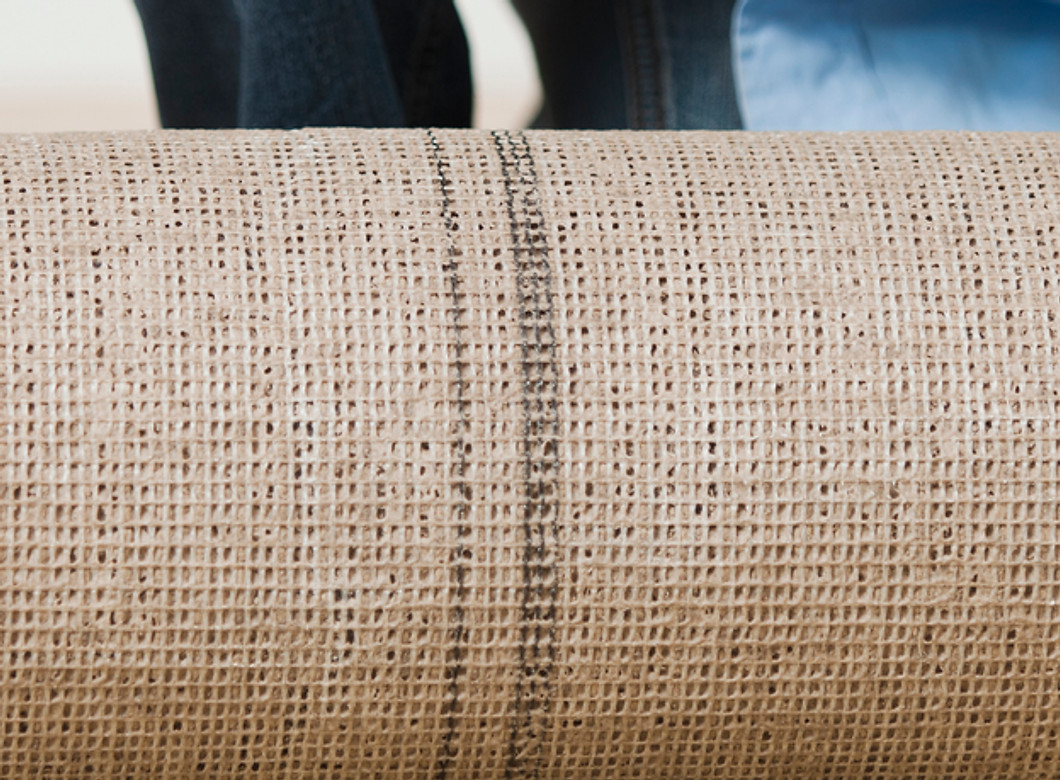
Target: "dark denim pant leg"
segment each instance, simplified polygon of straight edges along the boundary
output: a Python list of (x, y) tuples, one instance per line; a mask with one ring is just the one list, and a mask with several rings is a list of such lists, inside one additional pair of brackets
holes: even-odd
[(148, 47), (161, 123), (167, 128), (230, 128), (238, 125), (240, 50), (240, 27), (231, 0), (135, 0), (140, 14)]
[(149, 46), (162, 122), (166, 127), (253, 127), (438, 125), (465, 126), (470, 123), (472, 95), (467, 40), (451, 0), (180, 0), (137, 0)]
[(389, 56), (389, 62), (403, 105), (406, 125), (416, 127), (467, 127), (471, 124), (473, 101), (472, 76), (468, 43), (460, 18), (451, 0), (374, 0), (379, 23)]
[(689, 129), (694, 128), (728, 129), (741, 127), (732, 74), (730, 28), (734, 0), (514, 0), (534, 43), (546, 101), (538, 126), (569, 128)]
[(404, 115), (372, 0), (234, 0), (242, 31), (239, 113), (239, 126), (254, 128), (289, 128), (307, 126), (402, 126)]
[(533, 43), (544, 93), (544, 104), (535, 126), (553, 128), (608, 129), (629, 127), (631, 123), (627, 107), (626, 84), (623, 72), (623, 54), (614, 7), (616, 0), (513, 0)]

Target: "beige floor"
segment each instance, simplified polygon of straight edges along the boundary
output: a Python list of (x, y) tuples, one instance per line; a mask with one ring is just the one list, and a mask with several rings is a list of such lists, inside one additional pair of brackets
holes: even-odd
[[(147, 61), (137, 18), (131, 0), (0, 0), (0, 132), (31, 132), (150, 128), (157, 125)], [(476, 125), (484, 127), (517, 127), (523, 125), (536, 107), (539, 93), (529, 44), (506, 0), (457, 0), (468, 29), (477, 79)]]

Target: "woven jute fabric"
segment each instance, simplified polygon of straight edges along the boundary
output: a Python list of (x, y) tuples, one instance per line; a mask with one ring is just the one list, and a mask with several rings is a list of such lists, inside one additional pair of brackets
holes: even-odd
[(540, 133), (333, 131), (0, 136), (0, 778), (507, 780), (1049, 778), (1060, 769), (1060, 136)]

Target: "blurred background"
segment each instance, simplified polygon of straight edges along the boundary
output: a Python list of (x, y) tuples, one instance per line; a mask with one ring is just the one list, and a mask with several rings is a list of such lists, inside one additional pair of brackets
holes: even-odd
[[(158, 126), (147, 58), (139, 21), (131, 0), (0, 0), (0, 132), (144, 129)], [(470, 39), (477, 90), (475, 116), (476, 126), (517, 128), (526, 124), (536, 108), (540, 93), (534, 70), (532, 49), (515, 14), (505, 0), (457, 0)]]

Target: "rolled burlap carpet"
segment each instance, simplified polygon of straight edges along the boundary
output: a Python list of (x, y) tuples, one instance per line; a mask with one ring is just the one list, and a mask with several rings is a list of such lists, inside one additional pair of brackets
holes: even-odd
[(0, 778), (702, 780), (706, 778), (1050, 778), (1060, 772), (1060, 135), (761, 135), (311, 131), (276, 133), (7, 136), (0, 141)]

